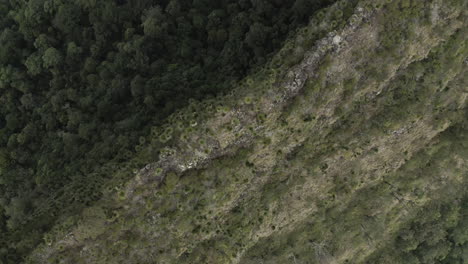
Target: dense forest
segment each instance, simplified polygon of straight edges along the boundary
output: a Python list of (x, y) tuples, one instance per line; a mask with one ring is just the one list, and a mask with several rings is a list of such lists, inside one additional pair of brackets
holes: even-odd
[(465, 193), (465, 197), (458, 197), (454, 200), (432, 203), (418, 213), (417, 218), (402, 229), (400, 234), (397, 235), (390, 245), (375, 253), (368, 262), (369, 263), (400, 263), (406, 263), (410, 264), (425, 263), (462, 264), (468, 260), (468, 201)]
[(85, 263), (178, 263), (276, 263), (311, 264), (348, 263), (468, 264), (468, 143), (466, 66), (468, 62), (466, 0), (293, 0), (221, 0), (0, 0), (0, 264)]

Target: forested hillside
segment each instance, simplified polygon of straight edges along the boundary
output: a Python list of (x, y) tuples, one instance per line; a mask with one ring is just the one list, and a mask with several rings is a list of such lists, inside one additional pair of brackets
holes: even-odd
[[(235, 82), (268, 60), (270, 54), (280, 47), (287, 36), (294, 33), (297, 27), (305, 24), (314, 11), (332, 2), (327, 0), (307, 1), (186, 1), (182, 0), (160, 1), (141, 0), (69, 1), (42, 0), (20, 1), (11, 0), (0, 2), (0, 101), (0, 192), (1, 243), (21, 256), (41, 240), (42, 232), (50, 227), (57, 215), (73, 213), (101, 197), (100, 188), (119, 164), (135, 155), (135, 147), (150, 131), (151, 127), (162, 123), (167, 116), (179, 108), (187, 105), (189, 100), (211, 97), (228, 92)], [(12, 247), (12, 239), (19, 243)], [(27, 243), (21, 240), (27, 235)]]
[(468, 264), (468, 108), (467, 0), (350, 0), (242, 1), (58, 0), (0, 1), (0, 263), (136, 263), (287, 263), (298, 264), (365, 263)]

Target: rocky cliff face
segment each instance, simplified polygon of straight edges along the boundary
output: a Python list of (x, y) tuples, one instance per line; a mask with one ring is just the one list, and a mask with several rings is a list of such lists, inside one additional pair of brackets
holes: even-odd
[[(467, 81), (467, 1), (408, 1), (364, 1), (355, 2), (341, 1), (318, 13), (308, 26), (297, 33), (264, 69), (247, 79), (230, 95), (213, 101), (195, 102), (187, 109), (173, 116), (162, 132), (152, 134), (152, 138), (170, 137), (176, 139), (162, 151), (159, 162), (149, 164), (136, 173), (132, 180), (106, 194), (104, 199), (75, 218), (63, 219), (30, 256), (28, 263), (364, 263), (410, 263), (388, 253), (397, 236), (435, 202), (452, 202), (464, 196), (468, 172), (466, 127)], [(189, 127), (177, 127), (179, 120), (189, 123)]]

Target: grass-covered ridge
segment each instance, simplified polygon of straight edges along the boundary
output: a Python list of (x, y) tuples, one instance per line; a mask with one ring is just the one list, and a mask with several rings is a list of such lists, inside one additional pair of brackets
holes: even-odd
[[(190, 107), (170, 117), (167, 126), (153, 128), (152, 135), (141, 139), (140, 156), (148, 158), (155, 146), (166, 147), (155, 162), (138, 171), (131, 180), (119, 186), (111, 185), (99, 202), (83, 211), (80, 216), (64, 219), (45, 237), (45, 241), (29, 258), (30, 263), (330, 263), (431, 263), (435, 261), (463, 264), (466, 239), (453, 233), (465, 224), (466, 148), (466, 18), (464, 1), (429, 1), (360, 1), (352, 10), (353, 15), (343, 21), (335, 19), (348, 7), (343, 0), (322, 12), (276, 55), (265, 69), (247, 79), (232, 94), (212, 100), (191, 103)], [(433, 229), (434, 222), (439, 224), (440, 236), (424, 236), (424, 228)], [(439, 221), (431, 216), (450, 211)], [(404, 248), (397, 247), (402, 238), (409, 245)]]

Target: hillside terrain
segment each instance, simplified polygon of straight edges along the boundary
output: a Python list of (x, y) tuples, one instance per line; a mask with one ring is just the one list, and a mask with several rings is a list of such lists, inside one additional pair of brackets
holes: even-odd
[[(139, 119), (139, 125), (128, 127), (128, 147), (137, 145), (118, 159), (102, 155), (103, 162), (94, 164), (75, 177), (76, 184), (62, 184), (50, 176), (48, 182), (59, 186), (47, 195), (43, 180), (31, 178), (36, 184), (26, 183), (40, 200), (33, 204), (17, 202), (26, 189), (13, 189), (14, 181), (2, 183), (3, 236), (0, 263), (136, 263), (263, 263), (320, 264), (343, 263), (431, 263), (468, 264), (468, 45), (467, 0), (371, 0), (349, 1), (318, 1), (306, 14), (294, 13), (295, 19), (285, 10), (285, 21), (296, 21), (287, 38), (278, 38), (266, 52), (257, 53), (254, 46), (244, 50), (257, 61), (241, 63), (219, 61), (202, 82), (226, 86), (215, 91), (216, 96), (208, 96), (204, 86), (194, 86), (201, 95), (175, 99), (180, 103), (162, 114), (155, 106), (158, 117), (150, 122), (148, 109), (132, 111)], [(5, 165), (0, 179), (7, 179), (7, 169), (17, 172), (29, 167)], [(97, 138), (82, 149), (102, 147)], [(1, 161), (11, 160), (11, 152), (5, 150)], [(257, 46), (262, 48), (273, 37), (269, 35)], [(119, 126), (119, 120), (108, 120), (108, 127)], [(180, 64), (196, 59), (178, 58)], [(110, 145), (118, 138), (108, 135)], [(69, 170), (76, 169), (71, 157)], [(8, 118), (4, 129), (12, 129)], [(228, 69), (228, 64), (243, 70)], [(63, 171), (51, 169), (60, 176)], [(135, 94), (132, 80), (131, 94)], [(60, 168), (69, 161), (56, 165)]]

